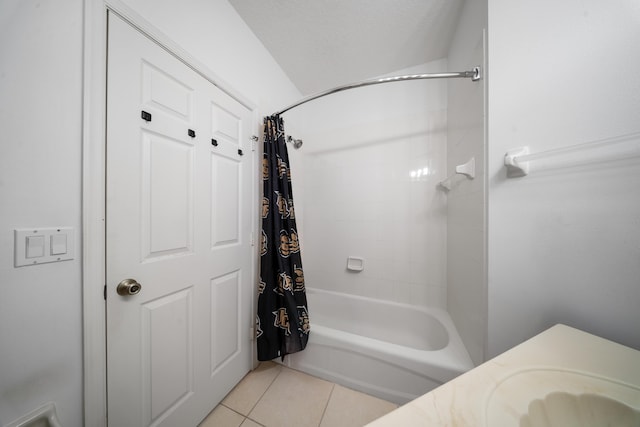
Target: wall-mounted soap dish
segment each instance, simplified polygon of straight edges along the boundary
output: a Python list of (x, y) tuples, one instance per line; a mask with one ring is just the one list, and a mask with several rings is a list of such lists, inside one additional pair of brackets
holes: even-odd
[(362, 271), (364, 268), (364, 259), (360, 257), (357, 257), (349, 256), (347, 262), (347, 270), (357, 272)]

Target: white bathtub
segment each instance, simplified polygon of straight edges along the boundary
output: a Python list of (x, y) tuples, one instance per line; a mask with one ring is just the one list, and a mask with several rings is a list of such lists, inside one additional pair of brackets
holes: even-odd
[(311, 328), (310, 338), (306, 350), (287, 356), (285, 363), (290, 367), (396, 403), (403, 404), (425, 393), (465, 372), (474, 366), (447, 312), (439, 309), (423, 309), (415, 306), (390, 302), (311, 288), (307, 289)]

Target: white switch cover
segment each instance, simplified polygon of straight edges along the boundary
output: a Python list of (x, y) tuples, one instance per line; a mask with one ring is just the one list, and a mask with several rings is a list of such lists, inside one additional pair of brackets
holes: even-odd
[(44, 235), (35, 235), (31, 236), (26, 236), (26, 246), (25, 250), (26, 254), (26, 258), (36, 258), (44, 256), (45, 243)]
[(52, 255), (61, 255), (66, 254), (67, 250), (67, 234), (54, 234), (50, 236), (51, 252)]
[(14, 266), (17, 267), (69, 260), (74, 258), (74, 227), (53, 227), (41, 228), (35, 227), (28, 229), (14, 229)]

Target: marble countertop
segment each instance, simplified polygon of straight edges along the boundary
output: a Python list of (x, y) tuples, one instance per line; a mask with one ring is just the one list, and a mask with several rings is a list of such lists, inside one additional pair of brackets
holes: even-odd
[(592, 393), (610, 396), (636, 409), (640, 408), (640, 351), (635, 350), (573, 328), (559, 324), (473, 369), (466, 373), (369, 424), (370, 427), (425, 426), (518, 426), (522, 415), (527, 413), (528, 404), (535, 399), (543, 399), (551, 392)]

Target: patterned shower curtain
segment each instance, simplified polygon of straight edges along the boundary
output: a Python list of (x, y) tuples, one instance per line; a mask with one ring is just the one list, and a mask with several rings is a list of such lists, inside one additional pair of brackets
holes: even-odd
[(301, 256), (296, 224), (288, 156), (284, 133), (283, 121), (278, 115), (264, 118), (264, 151), (262, 168), (263, 174), (262, 223), (259, 295), (258, 300), (257, 337), (258, 359), (262, 361), (270, 360), (303, 350), (306, 346), (309, 334), (309, 321)]

